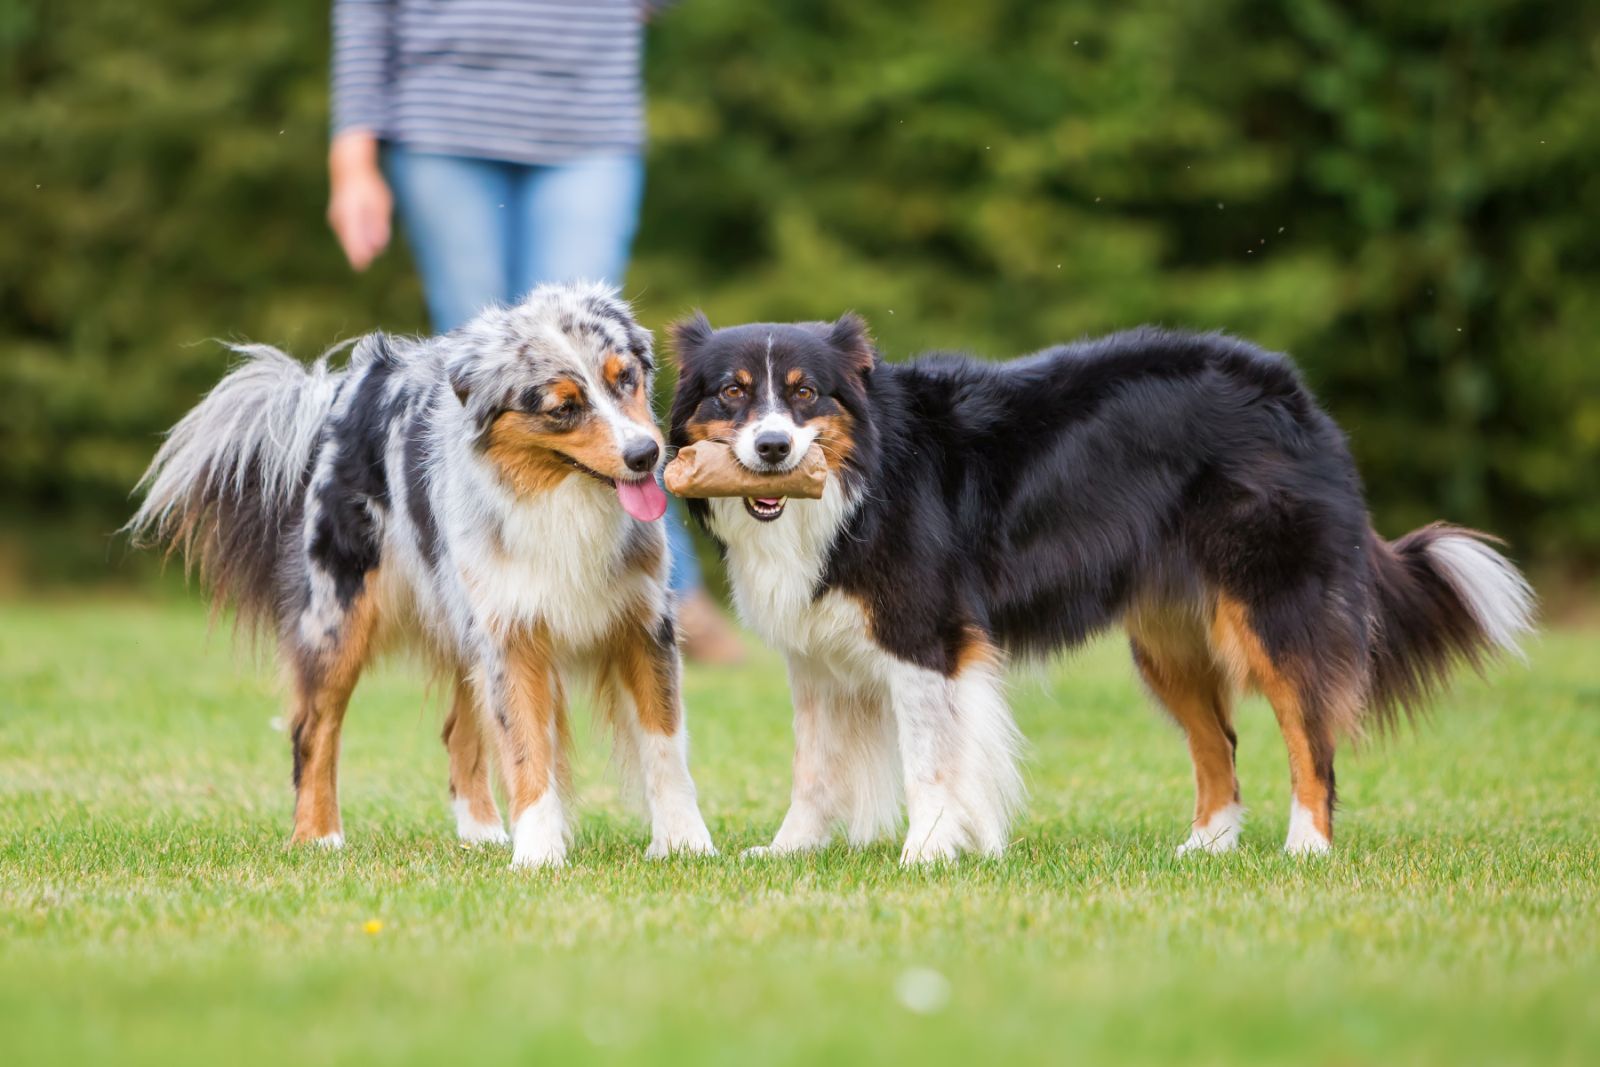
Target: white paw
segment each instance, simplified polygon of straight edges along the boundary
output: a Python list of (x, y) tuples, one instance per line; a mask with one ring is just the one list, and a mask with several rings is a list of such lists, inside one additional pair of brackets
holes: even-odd
[(564, 866), (567, 849), (567, 837), (564, 811), (559, 797), (552, 788), (536, 803), (528, 808), (517, 818), (513, 840), (513, 856), (511, 868), (518, 869)]
[(502, 825), (495, 823), (477, 823), (470, 827), (464, 826), (458, 827), (458, 838), (464, 845), (505, 845), (511, 843), (511, 837)]
[(785, 836), (781, 830), (770, 845), (747, 848), (741, 854), (745, 859), (777, 858), (821, 850), (829, 844), (830, 836)]
[(514, 870), (547, 869), (560, 868), (566, 866), (566, 850), (563, 846), (524, 850), (519, 849), (514, 852), (510, 867)]
[(645, 855), (650, 859), (661, 859), (675, 854), (715, 856), (717, 852), (708, 832), (702, 825), (697, 832), (682, 835), (665, 836), (658, 834), (647, 848)]
[(1217, 811), (1203, 824), (1194, 827), (1189, 838), (1177, 848), (1176, 855), (1180, 857), (1192, 853), (1221, 854), (1236, 850), (1244, 819), (1244, 810), (1241, 804), (1233, 803)]
[(663, 859), (673, 855), (697, 855), (714, 856), (719, 854), (707, 834), (704, 838), (676, 841), (653, 840), (646, 850), (645, 855), (647, 859)]
[(336, 831), (321, 837), (313, 839), (312, 843), (320, 848), (332, 851), (343, 849), (345, 842), (341, 832)]
[(942, 833), (936, 825), (931, 830), (920, 832), (915, 828), (908, 834), (899, 860), (902, 867), (938, 863), (956, 859), (962, 850), (960, 842), (953, 833)]
[(675, 803), (662, 805), (653, 820), (652, 840), (645, 853), (647, 858), (658, 859), (674, 854), (715, 855), (716, 851), (702, 817), (692, 798)]
[(462, 798), (457, 798), (452, 805), (456, 820), (458, 838), (464, 845), (487, 844), (501, 845), (509, 843), (511, 839), (508, 833), (498, 820), (491, 822), (481, 821), (472, 815), (469, 804)]
[(1303, 856), (1327, 854), (1331, 849), (1331, 842), (1317, 827), (1313, 813), (1296, 801), (1292, 804), (1290, 822), (1284, 850), (1290, 855)]

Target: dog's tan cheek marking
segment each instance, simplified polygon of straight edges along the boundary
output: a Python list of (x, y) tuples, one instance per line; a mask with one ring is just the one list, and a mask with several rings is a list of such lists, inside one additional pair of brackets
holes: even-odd
[(497, 467), (505, 481), (518, 495), (531, 496), (548, 491), (575, 471), (553, 452), (549, 436), (536, 430), (530, 417), (518, 412), (510, 412), (500, 415), (491, 426), (485, 456)]
[(847, 413), (842, 412), (834, 415), (819, 416), (808, 421), (808, 425), (818, 427), (817, 441), (821, 448), (830, 471), (837, 473), (853, 455), (855, 420)]
[(685, 432), (691, 443), (696, 443), (707, 440), (731, 442), (737, 431), (737, 426), (730, 420), (707, 420), (705, 421), (691, 421), (685, 425)]
[(621, 473), (622, 468), (615, 435), (603, 419), (596, 417), (588, 417), (578, 427), (559, 435), (552, 435), (549, 447), (555, 448), (602, 475), (615, 476)]

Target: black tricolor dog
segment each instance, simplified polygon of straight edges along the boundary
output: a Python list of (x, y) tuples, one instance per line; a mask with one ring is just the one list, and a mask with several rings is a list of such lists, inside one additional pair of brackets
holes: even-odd
[(1435, 524), (1389, 543), (1372, 531), (1356, 471), (1340, 430), (1317, 405), (1287, 359), (1231, 337), (1141, 329), (995, 364), (939, 353), (896, 366), (879, 360), (863, 322), (850, 314), (832, 324), (760, 324), (715, 330), (699, 315), (675, 327), (681, 371), (672, 413), (672, 444), (725, 439), (753, 470), (783, 469), (818, 440), (831, 464), (822, 500), (691, 501), (691, 510), (724, 547), (740, 613), (790, 660), (797, 744), (791, 808), (771, 847), (776, 852), (820, 846), (842, 822), (853, 841), (870, 840), (898, 822), (901, 778), (909, 815), (905, 861), (1002, 850), (1019, 791), (1015, 731), (1003, 699), (998, 667), (1005, 653), (1042, 654), (1069, 647), (1120, 620), (1145, 683), (1187, 733), (1198, 785), (1192, 834), (1179, 851), (1232, 849), (1241, 825), (1230, 701), (1247, 686), (1271, 701), (1287, 744), (1293, 785), (1288, 851), (1324, 852), (1332, 841), (1335, 740), (1419, 706), (1458, 660), (1476, 666), (1530, 629), (1534, 595), (1518, 572), (1475, 531)]

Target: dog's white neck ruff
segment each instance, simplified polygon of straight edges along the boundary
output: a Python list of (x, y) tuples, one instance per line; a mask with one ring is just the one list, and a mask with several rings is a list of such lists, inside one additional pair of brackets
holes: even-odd
[(847, 491), (839, 478), (830, 475), (820, 500), (789, 499), (780, 518), (766, 523), (751, 517), (739, 498), (717, 498), (709, 501), (710, 530), (728, 547), (726, 555), (734, 603), (742, 619), (766, 641), (787, 654), (814, 655), (842, 651), (841, 644), (857, 645), (865, 623), (859, 609), (842, 597), (828, 596), (813, 600), (834, 542), (860, 503), (859, 498)]
[(583, 650), (606, 638), (629, 608), (638, 609), (642, 598), (658, 613), (664, 606), (664, 590), (654, 574), (624, 568), (622, 557), (636, 521), (622, 511), (612, 490), (577, 472), (535, 497), (520, 498), (501, 485), (491, 472), (480, 471), (492, 485), (480, 485), (475, 495), (492, 513), (461, 523), (455, 534), (466, 549), (456, 563), (469, 589), (479, 620), (500, 633), (533, 623), (543, 624), (559, 645)]

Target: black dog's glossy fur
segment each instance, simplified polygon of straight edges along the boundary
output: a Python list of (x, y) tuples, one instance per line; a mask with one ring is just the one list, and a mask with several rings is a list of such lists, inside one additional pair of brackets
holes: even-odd
[[(1373, 531), (1344, 434), (1317, 405), (1286, 358), (1221, 334), (1189, 334), (1148, 328), (1062, 346), (1004, 364), (938, 353), (896, 366), (876, 359), (858, 319), (832, 325), (754, 325), (712, 332), (701, 318), (678, 327), (682, 371), (671, 418), (675, 445), (714, 434), (706, 429), (740, 424), (736, 413), (722, 409), (718, 386), (738, 369), (781, 383), (797, 370), (820, 394), (811, 406), (843, 429), (829, 457), (854, 503), (826, 554), (815, 591), (849, 596), (866, 606), (872, 639), (892, 656), (948, 676), (958, 674), (976, 635), (1006, 650), (1041, 654), (1072, 646), (1126, 618), (1134, 641), (1135, 660), (1165, 704), (1196, 702), (1213, 708), (1231, 743), (1224, 682), (1252, 685), (1272, 695), (1292, 748), (1304, 742), (1309, 759), (1296, 763), (1297, 796), (1315, 804), (1318, 830), (1331, 836), (1332, 741), (1368, 714), (1390, 719), (1394, 710), (1424, 697), (1456, 659), (1477, 663), (1496, 644), (1507, 644), (1528, 622), (1529, 590), (1477, 533), (1440, 525), (1420, 530), (1391, 545)], [(819, 415), (774, 395), (799, 427)], [(1319, 789), (1301, 789), (1298, 779), (1314, 775)], [(1172, 709), (1192, 733), (1188, 709)], [(1197, 829), (1215, 811), (1197, 810)]]

